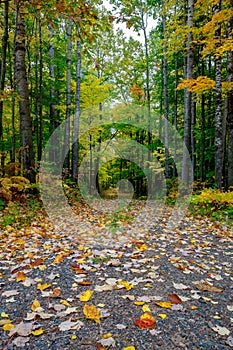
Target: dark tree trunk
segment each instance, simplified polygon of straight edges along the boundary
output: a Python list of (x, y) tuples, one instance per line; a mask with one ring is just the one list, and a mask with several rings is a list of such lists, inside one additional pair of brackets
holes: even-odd
[[(190, 182), (190, 175), (191, 171), (190, 166), (191, 144), (191, 126), (192, 104), (192, 93), (185, 89), (184, 94), (185, 94), (184, 105), (184, 144), (185, 146), (183, 150), (182, 179), (186, 182)], [(192, 30), (193, 26), (194, 4), (193, 0), (188, 0), (188, 25), (190, 30), (188, 34), (187, 60), (187, 65), (185, 68), (186, 74), (185, 79), (191, 79), (193, 76), (194, 51), (193, 48), (193, 37)]]
[(23, 11), (25, 2), (18, 1), (16, 5), (16, 24), (15, 47), (15, 70), (16, 84), (20, 100), (19, 101), (20, 127), (21, 146), (22, 148), (24, 176), (28, 178), (31, 182), (35, 182), (34, 159), (33, 145), (32, 132), (32, 120), (30, 114), (29, 96), (27, 76), (26, 70), (25, 55), (26, 51), (25, 44), (25, 27), (24, 16)]
[(64, 146), (65, 157), (64, 164), (64, 169), (68, 172), (69, 172), (70, 166), (70, 154), (69, 150), (70, 146), (70, 127), (71, 105), (71, 69), (72, 47), (72, 39), (71, 41), (72, 33), (72, 24), (71, 19), (68, 20), (67, 29), (67, 75), (66, 80), (67, 78), (66, 85), (66, 119), (65, 130), (64, 141), (65, 139)]
[(77, 42), (77, 53), (76, 74), (76, 91), (75, 112), (74, 124), (73, 133), (73, 157), (72, 176), (72, 180), (73, 182), (77, 182), (78, 176), (78, 160), (79, 142), (78, 138), (79, 134), (79, 129), (80, 109), (80, 95), (81, 75), (81, 51), (80, 47), (81, 45), (79, 39)]
[[(228, 141), (228, 188), (233, 186), (233, 92), (232, 90), (227, 93), (227, 121)], [(233, 51), (229, 49), (228, 54), (227, 74), (227, 78), (228, 82), (233, 83)], [(233, 37), (232, 33), (233, 29), (233, 18), (231, 17), (228, 24), (228, 37), (232, 39)], [(230, 8), (233, 9), (233, 0), (230, 0)]]
[[(9, 35), (8, 34), (8, 26), (9, 6), (9, 1), (5, 1), (4, 18), (4, 31), (2, 39), (2, 53), (0, 69), (0, 92), (4, 90), (5, 81), (6, 69), (6, 58), (8, 39)], [(2, 121), (3, 113), (3, 101), (0, 101), (0, 141), (2, 141), (3, 135), (3, 119)]]

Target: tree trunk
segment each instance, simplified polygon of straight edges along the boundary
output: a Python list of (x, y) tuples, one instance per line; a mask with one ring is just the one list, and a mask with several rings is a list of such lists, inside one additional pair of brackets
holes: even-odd
[[(228, 140), (228, 188), (233, 186), (233, 92), (232, 90), (227, 93), (227, 120)], [(229, 83), (233, 83), (233, 51), (229, 49), (228, 54), (227, 75), (227, 79)], [(233, 37), (232, 33), (233, 29), (233, 18), (231, 17), (228, 24), (228, 37), (232, 39)], [(233, 0), (230, 0), (230, 8), (233, 9)]]
[[(220, 56), (216, 54), (215, 59), (215, 80), (216, 84), (215, 103), (215, 142), (216, 146), (215, 163), (215, 177), (216, 185), (218, 189), (222, 189), (223, 183), (222, 185), (223, 167), (224, 156), (223, 143), (223, 130), (222, 107), (222, 60)], [(217, 48), (222, 44), (220, 43), (221, 37), (221, 25), (217, 23), (215, 32), (216, 48)], [(218, 14), (221, 10), (221, 0), (215, 5), (215, 14)]]
[[(8, 26), (9, 6), (9, 1), (5, 1), (4, 18), (4, 31), (2, 39), (2, 53), (0, 71), (0, 92), (4, 90), (5, 81), (6, 69), (6, 58), (8, 39), (9, 35), (8, 34)], [(0, 100), (0, 141), (2, 141), (3, 137), (3, 119), (2, 121), (3, 113), (3, 101)]]
[(32, 120), (30, 114), (29, 96), (27, 76), (26, 70), (25, 55), (26, 51), (25, 44), (25, 27), (24, 16), (23, 11), (25, 2), (18, 1), (16, 5), (16, 24), (15, 47), (15, 72), (16, 82), (19, 98), (20, 130), (21, 144), (23, 157), (23, 164), (24, 174), (31, 182), (35, 182), (34, 159), (33, 145), (32, 134)]
[(167, 61), (167, 57), (166, 28), (166, 15), (164, 15), (163, 18), (163, 36), (164, 40), (163, 57), (163, 70), (164, 90), (164, 135), (165, 155), (165, 178), (168, 179), (169, 177), (169, 147), (168, 136), (169, 138), (168, 131), (168, 117), (169, 113), (168, 108), (168, 82)]
[(65, 158), (64, 163), (64, 167), (65, 171), (69, 172), (70, 166), (70, 150), (69, 152), (70, 146), (70, 127), (71, 105), (71, 70), (72, 48), (72, 39), (71, 41), (72, 33), (72, 24), (71, 19), (68, 20), (67, 29), (67, 75), (66, 80), (67, 78), (66, 85), (66, 122), (65, 126), (64, 145), (64, 154)]
[[(182, 175), (182, 179), (186, 182), (190, 182), (190, 174), (192, 169), (190, 169), (190, 165), (191, 143), (191, 121), (192, 107), (191, 109), (192, 103), (192, 93), (185, 89), (184, 94), (185, 94), (184, 109), (184, 143), (183, 154)], [(194, 4), (193, 0), (188, 0), (188, 26), (190, 30), (188, 34), (187, 62), (186, 73), (185, 79), (191, 79), (193, 76), (194, 50), (193, 52), (193, 36), (192, 32), (193, 24)]]
[(79, 40), (77, 42), (77, 54), (76, 75), (76, 91), (75, 112), (74, 124), (73, 135), (73, 159), (72, 176), (72, 180), (73, 182), (77, 182), (78, 176), (78, 156), (79, 146), (78, 142), (79, 130), (80, 108), (80, 95), (81, 75), (81, 50), (80, 48), (81, 44)]

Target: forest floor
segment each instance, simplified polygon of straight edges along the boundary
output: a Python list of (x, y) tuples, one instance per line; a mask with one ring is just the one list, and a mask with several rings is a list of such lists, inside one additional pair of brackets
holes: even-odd
[(71, 231), (67, 222), (67, 230), (55, 228), (45, 215), (40, 211), (30, 226), (18, 229), (11, 225), (1, 231), (0, 302), (0, 349), (75, 349), (79, 350), (114, 349), (120, 350), (181, 349), (229, 349), (233, 347), (233, 280), (232, 267), (233, 247), (232, 234), (228, 228), (217, 225), (207, 219), (191, 217), (188, 213), (173, 230), (167, 226), (172, 209), (161, 207), (161, 214), (150, 221), (150, 214), (135, 226), (132, 221), (142, 210), (140, 203), (135, 203), (128, 213), (111, 219), (82, 205), (76, 207), (80, 224)]

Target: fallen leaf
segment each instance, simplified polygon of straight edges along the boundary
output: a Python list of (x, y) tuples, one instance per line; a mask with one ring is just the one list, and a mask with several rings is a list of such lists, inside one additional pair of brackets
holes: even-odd
[(3, 327), (2, 327), (4, 331), (8, 331), (12, 329), (13, 327), (14, 329), (14, 325), (10, 323), (6, 323), (8, 324), (3, 325)]
[(134, 285), (129, 283), (126, 281), (119, 281), (118, 283), (119, 285), (123, 285), (125, 287), (127, 291), (132, 290), (130, 289), (134, 288)]
[(9, 333), (9, 337), (10, 337), (17, 334), (20, 336), (26, 337), (27, 336), (31, 334), (31, 331), (33, 326), (33, 322), (28, 323), (20, 322), (20, 323), (14, 326), (15, 327), (11, 329)]
[(38, 289), (42, 291), (50, 287), (52, 285), (50, 284), (46, 284), (46, 283), (42, 285), (41, 283), (38, 283), (37, 288)]
[(146, 305), (143, 305), (142, 310), (144, 312), (150, 312), (151, 311), (148, 305), (144, 304)]
[(171, 302), (155, 302), (155, 304), (163, 308), (171, 308), (172, 304)]
[(74, 321), (74, 322), (70, 319), (67, 321), (62, 322), (59, 326), (58, 325), (60, 331), (67, 331), (73, 329), (71, 330), (77, 329), (79, 330), (83, 325), (84, 327), (84, 323), (78, 320), (79, 321)]
[(111, 337), (107, 338), (105, 340), (105, 338), (100, 340), (101, 345), (105, 347), (105, 346), (108, 347), (112, 346), (115, 347), (115, 340)]
[(220, 293), (224, 291), (220, 288), (216, 287), (212, 285), (208, 282), (198, 282), (200, 283), (195, 284), (196, 288), (201, 291), (217, 292)]
[(134, 346), (131, 346), (123, 348), (123, 350), (136, 350)]
[(2, 297), (3, 296), (9, 297), (17, 295), (20, 293), (16, 290), (8, 290), (10, 291), (6, 291), (2, 293)]
[(36, 298), (31, 306), (31, 310), (34, 311), (38, 308), (42, 307), (41, 306), (40, 303)]
[(35, 336), (38, 336), (44, 333), (42, 328), (40, 326), (40, 328), (34, 331), (31, 331), (31, 334)]
[(211, 323), (209, 323), (210, 328), (216, 332), (220, 335), (229, 335), (230, 333), (230, 331), (225, 327), (224, 327), (217, 325), (215, 326)]
[(80, 295), (80, 301), (86, 302), (90, 300), (93, 294), (93, 291), (89, 290), (86, 291)]
[(18, 271), (17, 276), (16, 282), (21, 282), (19, 281), (25, 282), (26, 278), (25, 273), (23, 272), (19, 272)]
[(142, 329), (155, 328), (156, 328), (156, 323), (155, 318), (148, 313), (144, 313), (140, 318), (140, 319), (135, 321), (136, 326), (137, 326)]
[(178, 295), (176, 294), (168, 294), (168, 296), (170, 300), (171, 303), (174, 304), (181, 304), (182, 302), (182, 301)]
[(168, 316), (165, 314), (158, 314), (159, 317), (163, 319), (164, 319)]
[(83, 310), (83, 312), (87, 319), (93, 319), (95, 322), (100, 323), (100, 320), (101, 316), (100, 312), (94, 305), (90, 305), (90, 306), (87, 304), (85, 304)]

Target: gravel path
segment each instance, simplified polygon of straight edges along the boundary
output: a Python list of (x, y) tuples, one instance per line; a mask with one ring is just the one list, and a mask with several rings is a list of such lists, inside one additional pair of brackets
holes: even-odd
[[(88, 350), (113, 349), (145, 350), (156, 349), (230, 349), (233, 345), (233, 277), (232, 270), (233, 242), (228, 231), (216, 226), (207, 220), (185, 217), (177, 228), (171, 231), (166, 225), (169, 212), (158, 218), (151, 228), (145, 221), (139, 228), (127, 223), (121, 229), (112, 233), (95, 213), (85, 219), (81, 217), (80, 226), (75, 232), (55, 232), (47, 220), (38, 222), (16, 234), (14, 230), (2, 233), (0, 280), (1, 293), (0, 300), (0, 349), (66, 349)], [(85, 317), (83, 310), (84, 304), (96, 306), (101, 312), (100, 324)], [(141, 329), (135, 324), (146, 311), (156, 320), (153, 328)], [(90, 289), (93, 293), (89, 301), (80, 301), (80, 295)], [(41, 308), (32, 311), (32, 305), (36, 298)], [(17, 331), (17, 324), (24, 323), (24, 329)], [(8, 324), (13, 324), (16, 328), (4, 330)], [(90, 224), (85, 232), (84, 220)], [(38, 335), (31, 333), (39, 330)], [(174, 304), (174, 295), (178, 302)]]

